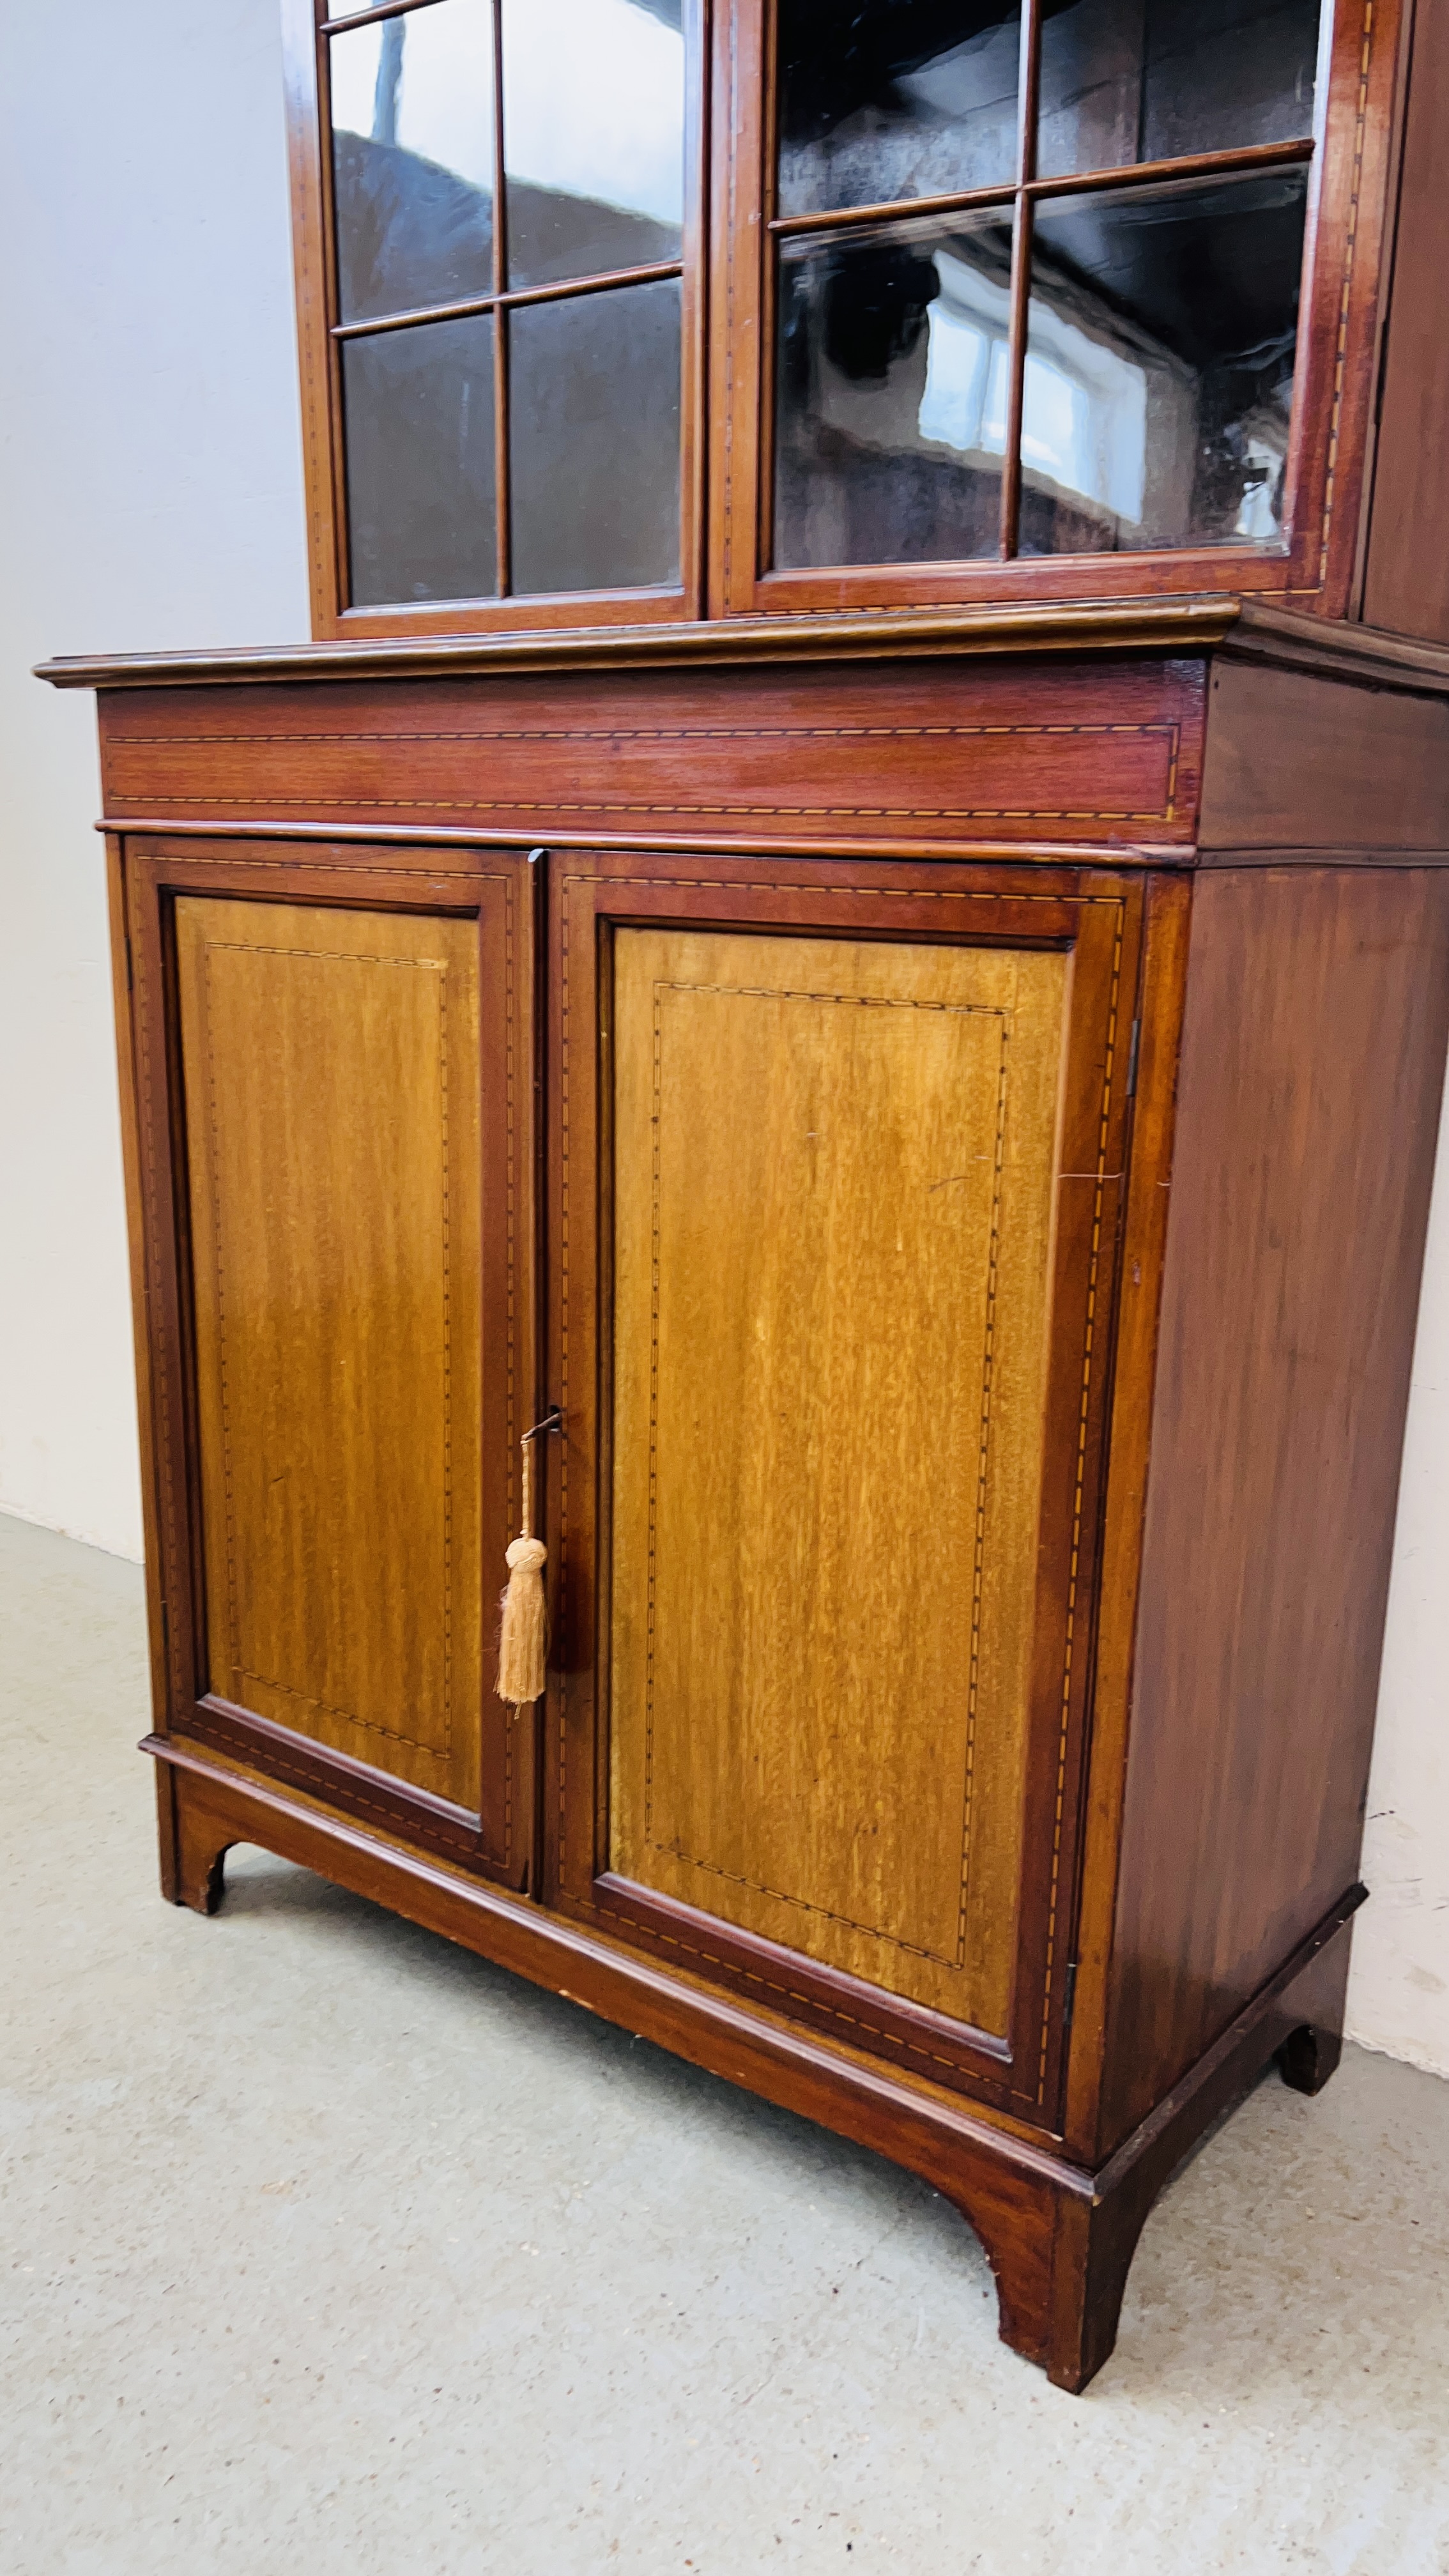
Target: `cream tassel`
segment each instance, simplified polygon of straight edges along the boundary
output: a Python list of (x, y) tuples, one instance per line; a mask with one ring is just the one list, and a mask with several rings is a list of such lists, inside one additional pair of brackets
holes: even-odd
[(546, 1546), (531, 1534), (531, 1432), (522, 1442), (522, 1531), (505, 1553), (510, 1576), (503, 1598), (496, 1695), (515, 1707), (529, 1706), (543, 1694), (546, 1686), (547, 1621), (543, 1571), (547, 1558)]

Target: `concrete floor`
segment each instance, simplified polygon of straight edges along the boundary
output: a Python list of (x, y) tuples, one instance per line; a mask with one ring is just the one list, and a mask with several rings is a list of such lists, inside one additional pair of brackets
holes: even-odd
[(3, 1686), (3, 2308), (0, 2312), (0, 2562), (7, 2576), (295, 2575), (595, 2576), (611, 2567), (730, 2576), (766, 2569), (1200, 2576), (1427, 2576), (1449, 2570), (1449, 2085), (1356, 2051), (1316, 2104), (1269, 2079), (1183, 2174), (1148, 2225), (1129, 2287), (1118, 2354), (1084, 2399), (1067, 2399), (998, 2344), (986, 2263), (960, 2220), (923, 2185), (258, 1852), (234, 1855), (226, 1911), (210, 1924), (156, 1897), (149, 1767), (130, 1749), (146, 1722), (139, 1573), (97, 1552), (0, 1519)]

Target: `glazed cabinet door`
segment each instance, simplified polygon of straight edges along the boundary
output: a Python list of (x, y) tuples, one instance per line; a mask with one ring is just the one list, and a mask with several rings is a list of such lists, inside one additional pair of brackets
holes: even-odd
[(473, 868), (461, 854), (213, 848), (129, 856), (128, 903), (148, 1249), (160, 1540), (165, 1554), (171, 1728), (439, 1854), (526, 1884), (533, 1829), (532, 1743), (491, 1692), (498, 1584), (517, 1491), (518, 1436), (532, 1417), (530, 877), (512, 858)]
[(553, 1494), (559, 1615), (547, 1809), (559, 1896), (675, 1962), (906, 2066), (1043, 2116), (1053, 2087), (1065, 1984), (1102, 1411), (1136, 973), (1137, 895), (1127, 882), (1075, 873), (787, 862), (654, 863), (560, 857), (553, 864), (552, 1389), (566, 1417)]

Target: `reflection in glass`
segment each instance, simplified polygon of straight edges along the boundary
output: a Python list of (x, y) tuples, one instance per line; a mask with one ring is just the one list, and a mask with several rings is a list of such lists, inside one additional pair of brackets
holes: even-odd
[(680, 575), (680, 288), (676, 279), (514, 308), (509, 315), (513, 586), (518, 594), (674, 584)]
[(1300, 169), (1243, 178), (1091, 194), (1039, 203), (1035, 221), (1023, 440), (1022, 554), (1104, 552), (1281, 540), (1307, 178)]
[(342, 343), (352, 603), (356, 606), (489, 596), (496, 586), (494, 492), (493, 319), (488, 315), (403, 329)]
[(1312, 130), (1320, 0), (1069, 0), (1047, 0), (1042, 31), (1038, 175), (1055, 176), (1310, 136)]
[(329, 44), (340, 313), (348, 321), (486, 294), (492, 291), (492, 53), (490, 16), (481, 0), (439, 0), (439, 5), (339, 34)]
[(833, 0), (779, 0), (780, 126), (777, 205), (783, 216), (968, 191), (1010, 183), (1016, 174), (1020, 0), (862, 0), (843, 10)]
[(1008, 391), (1010, 217), (990, 213), (941, 221), (866, 228), (828, 240), (786, 237), (780, 254), (774, 560), (779, 568), (975, 558), (997, 554)]
[(684, 50), (680, 0), (503, 0), (504, 126), (507, 175), (509, 282), (514, 289), (680, 257), (683, 187)]

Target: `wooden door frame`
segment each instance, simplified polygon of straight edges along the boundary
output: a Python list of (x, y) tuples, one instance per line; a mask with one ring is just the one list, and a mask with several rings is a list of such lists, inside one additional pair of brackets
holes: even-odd
[(704, 612), (705, 388), (709, 324), (707, 245), (710, 167), (711, 0), (685, 0), (684, 194), (681, 259), (680, 494), (680, 570), (678, 582), (616, 589), (354, 607), (350, 600), (347, 535), (346, 436), (337, 327), (339, 320), (331, 172), (324, 121), (328, 17), (325, 0), (282, 0), (283, 58), (312, 629), (314, 640), (572, 630), (692, 622)]
[(534, 1884), (537, 1734), (531, 1711), (517, 1718), (486, 1692), (491, 1639), (484, 1623), (483, 1787), (478, 1814), (284, 1728), (205, 1690), (205, 1595), (183, 1076), (172, 908), (179, 895), (445, 916), (477, 922), (483, 1027), (482, 1424), (484, 1601), (517, 1521), (520, 1434), (536, 1417), (538, 1327), (535, 978), (537, 875), (522, 852), (422, 847), (374, 849), (352, 843), (161, 839), (138, 835), (114, 846), (113, 893), (128, 968), (122, 1068), (134, 1101), (134, 1239), (137, 1245), (138, 1334), (148, 1320), (151, 1352), (142, 1386), (147, 1554), (161, 1617), (152, 1623), (156, 1735), (210, 1748), (252, 1776), (279, 1779), (309, 1799), (461, 1869), (525, 1890)]
[[(903, 2067), (1047, 2126), (1055, 2115), (1067, 2011), (1083, 1764), (1091, 1681), (1094, 1597), (1114, 1309), (1130, 1118), (1130, 1031), (1136, 1008), (1146, 890), (1139, 871), (808, 859), (783, 867), (721, 857), (663, 862), (608, 851), (568, 852), (550, 870), (548, 1156), (548, 1392), (566, 1416), (550, 1486), (548, 1532), (556, 1602), (543, 1783), (543, 1889), (548, 1902), (676, 1965)], [(609, 1272), (607, 1175), (610, 1145), (601, 969), (613, 925), (670, 923), (896, 939), (1060, 946), (1073, 954), (1060, 1152), (1047, 1436), (1018, 1963), (1008, 2041), (964, 2031), (959, 2023), (611, 1877), (608, 1867), (607, 1683), (599, 1641), (608, 1633)]]
[(1145, 553), (773, 571), (767, 523), (773, 376), (767, 141), (772, 111), (767, 69), (773, 0), (689, 0), (681, 422), (682, 553), (678, 586), (497, 600), (348, 606), (344, 450), (330, 197), (319, 97), (320, 0), (283, 0), (285, 82), (313, 635), (321, 640), (687, 625), (701, 617), (804, 615), (1010, 602), (1115, 601), (1226, 592), (1259, 594), (1328, 618), (1348, 613), (1355, 589), (1378, 371), (1410, 0), (1327, 0), (1333, 26), (1310, 173), (1286, 542), (1275, 548), (1225, 545)]
[(1345, 615), (1353, 586), (1374, 398), (1406, 20), (1412, 0), (1324, 0), (1331, 32), (1310, 160), (1296, 377), (1283, 544), (1187, 547), (1152, 553), (774, 570), (768, 512), (772, 485), (774, 289), (771, 266), (773, 37), (777, 0), (723, 0), (716, 13), (713, 124), (720, 141), (714, 160), (711, 254), (715, 311), (728, 319), (711, 345), (710, 615), (837, 614), (868, 608), (925, 608), (953, 602), (1100, 600), (1226, 591), (1263, 595), (1330, 618)]

